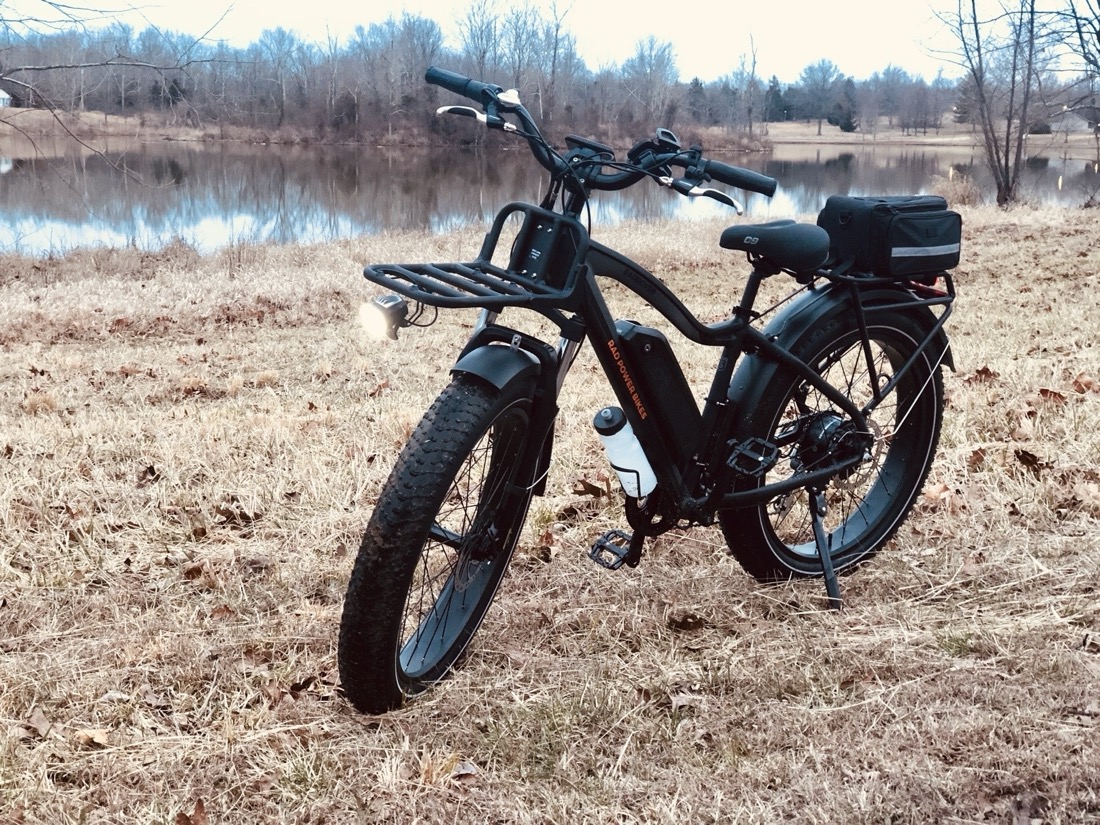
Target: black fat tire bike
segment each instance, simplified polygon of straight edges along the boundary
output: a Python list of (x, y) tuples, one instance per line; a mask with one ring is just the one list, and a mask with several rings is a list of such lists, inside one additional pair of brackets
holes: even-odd
[[(954, 286), (943, 260), (903, 276), (859, 266), (823, 227), (784, 220), (728, 228), (720, 245), (746, 253), (753, 272), (729, 319), (702, 324), (661, 281), (636, 263), (593, 240), (580, 220), (592, 190), (615, 190), (649, 178), (688, 197), (710, 197), (743, 211), (729, 193), (704, 185), (712, 180), (770, 196), (777, 183), (766, 176), (703, 157), (701, 146), (684, 149), (667, 129), (636, 145), (622, 162), (604, 145), (571, 135), (561, 155), (543, 138), (516, 92), (432, 67), (425, 80), (481, 104), (440, 108), (526, 139), (537, 161), (552, 173), (550, 186), (540, 205), (517, 203), (502, 208), (475, 260), (465, 263), (370, 265), (365, 278), (394, 292), (373, 301), (384, 335), (429, 323), (426, 308), (479, 307), (482, 313), (444, 388), (404, 446), (377, 501), (351, 572), (340, 625), (338, 659), (343, 692), (360, 712), (385, 713), (439, 681), (460, 661), (500, 587), (534, 495), (543, 494), (552, 453), (558, 393), (583, 341), (590, 343), (622, 408), (608, 408), (605, 447), (626, 493), (625, 515), (632, 531), (612, 530), (596, 540), (588, 555), (603, 568), (636, 567), (646, 539), (671, 529), (718, 523), (733, 556), (750, 575), (763, 582), (824, 577), (830, 606), (841, 606), (837, 575), (870, 558), (891, 538), (913, 506), (934, 459), (943, 416), (942, 365), (953, 366), (944, 327), (954, 298)], [(612, 319), (596, 280), (609, 277), (641, 296), (687, 338), (719, 349), (718, 365), (701, 411), (662, 332), (629, 321)], [(562, 333), (556, 346), (497, 323), (503, 309), (530, 309), (553, 321)], [(766, 320), (753, 307), (761, 282), (782, 272), (798, 280), (796, 292)]]

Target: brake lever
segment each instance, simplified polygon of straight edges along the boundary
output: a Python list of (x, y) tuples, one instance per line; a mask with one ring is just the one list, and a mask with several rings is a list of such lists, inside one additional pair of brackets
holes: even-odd
[(739, 216), (744, 215), (744, 208), (742, 204), (722, 190), (706, 187), (701, 187), (684, 178), (674, 178), (667, 176), (657, 177), (658, 184), (671, 188), (678, 193), (688, 197), (709, 197), (733, 208)]
[(508, 132), (514, 132), (519, 131), (517, 127), (500, 117), (479, 111), (471, 107), (454, 105), (441, 107), (437, 110), (436, 115), (450, 114), (474, 118), (489, 128), (498, 129)]

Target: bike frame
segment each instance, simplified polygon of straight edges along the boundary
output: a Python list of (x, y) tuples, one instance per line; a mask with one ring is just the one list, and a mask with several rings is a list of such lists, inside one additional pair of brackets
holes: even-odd
[[(567, 136), (569, 151), (563, 157), (543, 137), (516, 92), (433, 67), (425, 75), (427, 81), (480, 104), (481, 109), (447, 105), (438, 111), (475, 118), (488, 127), (525, 138), (536, 160), (551, 173), (551, 184), (539, 206), (524, 203), (507, 204), (497, 215), (477, 259), (467, 264), (368, 265), (363, 274), (372, 281), (435, 307), (482, 307), (484, 313), (452, 372), (473, 374), (503, 389), (521, 381), (525, 392), (531, 392), (530, 442), (522, 466), (534, 469), (522, 483), (541, 495), (553, 445), (557, 398), (582, 342), (587, 338), (647, 457), (659, 484), (646, 499), (627, 500), (627, 518), (635, 529), (635, 540), (679, 524), (713, 523), (720, 509), (757, 505), (803, 487), (819, 498), (831, 477), (849, 470), (864, 460), (854, 449), (843, 452), (830, 466), (802, 469), (783, 481), (762, 484), (766, 461), (750, 472), (738, 463), (744, 454), (751, 464), (753, 441), (773, 456), (777, 445), (754, 438), (740, 446), (731, 439), (738, 425), (740, 400), (731, 383), (743, 358), (756, 359), (800, 377), (853, 422), (858, 438), (873, 437), (867, 417), (930, 349), (934, 358), (952, 365), (944, 328), (954, 296), (953, 282), (946, 272), (944, 291), (912, 281), (846, 274), (842, 268), (814, 270), (826, 255), (803, 261), (797, 228), (786, 234), (774, 224), (757, 227), (764, 236), (780, 239), (770, 259), (755, 236), (747, 252), (752, 269), (739, 302), (728, 319), (713, 324), (702, 324), (662, 281), (628, 257), (590, 239), (580, 220), (592, 191), (624, 189), (647, 177), (684, 195), (713, 197), (742, 212), (741, 206), (726, 193), (702, 186), (711, 179), (771, 197), (775, 179), (703, 157), (701, 146), (684, 149), (669, 130), (658, 129), (655, 138), (637, 144), (628, 152), (627, 163), (616, 162), (611, 148), (578, 136)], [(804, 293), (777, 314), (776, 321), (790, 320), (789, 329), (804, 328), (837, 312), (854, 314), (875, 394), (861, 409), (783, 345), (782, 325), (771, 335), (751, 323), (758, 317), (753, 307), (763, 280), (784, 271), (798, 277)], [(671, 374), (671, 383), (652, 380), (615, 322), (596, 279), (612, 278), (651, 306), (689, 341), (716, 348), (720, 353), (703, 410), (699, 411), (682, 370), (660, 332), (644, 330), (648, 342), (641, 345), (660, 351), (659, 371)], [(876, 313), (887, 310), (910, 311), (926, 334), (908, 361), (880, 388), (868, 332)], [(504, 307), (521, 306), (541, 313), (559, 327), (561, 337), (556, 348), (496, 322)], [(506, 222), (522, 217), (505, 267), (492, 262)], [(685, 415), (699, 439), (686, 446), (676, 431)], [(805, 250), (826, 253), (819, 239), (806, 242)], [(631, 541), (631, 558), (640, 554), (640, 541)], [(673, 178), (672, 167), (685, 170), (681, 178)]]
[[(748, 356), (779, 364), (808, 383), (850, 417), (861, 431), (869, 431), (866, 418), (927, 350), (934, 349), (933, 358), (951, 363), (944, 327), (955, 295), (951, 278), (945, 274), (946, 290), (891, 279), (838, 275), (822, 269), (805, 289), (814, 301), (841, 302), (857, 318), (863, 352), (875, 387), (880, 386), (869, 347), (868, 327), (877, 312), (899, 308), (916, 312), (940, 306), (943, 312), (930, 324), (914, 355), (882, 385), (870, 402), (860, 409), (807, 364), (752, 325), (755, 301), (762, 281), (776, 273), (765, 267), (753, 267), (740, 299), (729, 318), (711, 325), (700, 322), (662, 281), (640, 265), (612, 249), (588, 239), (584, 269), (568, 303), (573, 312), (569, 317), (555, 307), (534, 308), (557, 325), (562, 333), (556, 348), (508, 327), (497, 325), (498, 309), (485, 309), (462, 356), (502, 342), (531, 354), (540, 366), (532, 407), (531, 442), (525, 465), (538, 468), (529, 482), (541, 493), (552, 450), (552, 428), (557, 409), (556, 400), (581, 344), (586, 338), (658, 477), (661, 501), (658, 509), (650, 505), (648, 524), (632, 518), (634, 529), (652, 529), (659, 510), (665, 522), (712, 523), (719, 509), (756, 505), (796, 489), (822, 487), (830, 478), (860, 463), (858, 456), (747, 490), (731, 490), (726, 466), (731, 435), (737, 425), (738, 399), (731, 396), (731, 381), (740, 359)], [(683, 422), (671, 421), (662, 413), (646, 371), (633, 361), (597, 282), (605, 277), (618, 282), (645, 301), (690, 341), (721, 350), (702, 412), (699, 443), (689, 462), (677, 462), (664, 434), (674, 430)]]

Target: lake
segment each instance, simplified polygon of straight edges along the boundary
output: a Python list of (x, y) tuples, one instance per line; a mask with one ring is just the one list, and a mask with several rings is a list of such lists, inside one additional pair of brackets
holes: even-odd
[[(470, 223), (484, 225), (505, 202), (537, 199), (546, 187), (544, 173), (523, 147), (482, 152), (474, 149), (420, 150), (367, 147), (304, 147), (191, 144), (165, 141), (106, 153), (2, 156), (13, 149), (0, 143), (0, 250), (37, 255), (90, 246), (157, 248), (178, 238), (205, 252), (244, 242), (309, 243), (394, 230), (414, 229), (442, 232)], [(962, 173), (974, 175), (991, 203), (993, 194), (981, 158), (973, 149), (865, 144), (860, 146), (778, 145), (770, 155), (712, 155), (718, 159), (776, 176), (781, 186), (772, 200), (750, 193), (733, 193), (749, 207), (745, 220), (757, 221), (819, 211), (829, 194), (915, 194), (928, 192), (936, 178)], [(593, 225), (630, 219), (672, 218), (693, 219), (734, 212), (709, 199), (690, 200), (644, 182), (624, 192), (597, 194), (593, 207)], [(1077, 206), (1100, 190), (1097, 163), (1082, 157), (1062, 157), (1055, 146), (1028, 162), (1023, 185), (1030, 199)]]

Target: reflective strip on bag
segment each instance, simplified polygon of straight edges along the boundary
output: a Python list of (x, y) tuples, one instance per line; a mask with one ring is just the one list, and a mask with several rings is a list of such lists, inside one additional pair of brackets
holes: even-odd
[(896, 247), (892, 249), (891, 256), (893, 258), (929, 257), (933, 256), (959, 254), (961, 250), (961, 243), (931, 247)]

